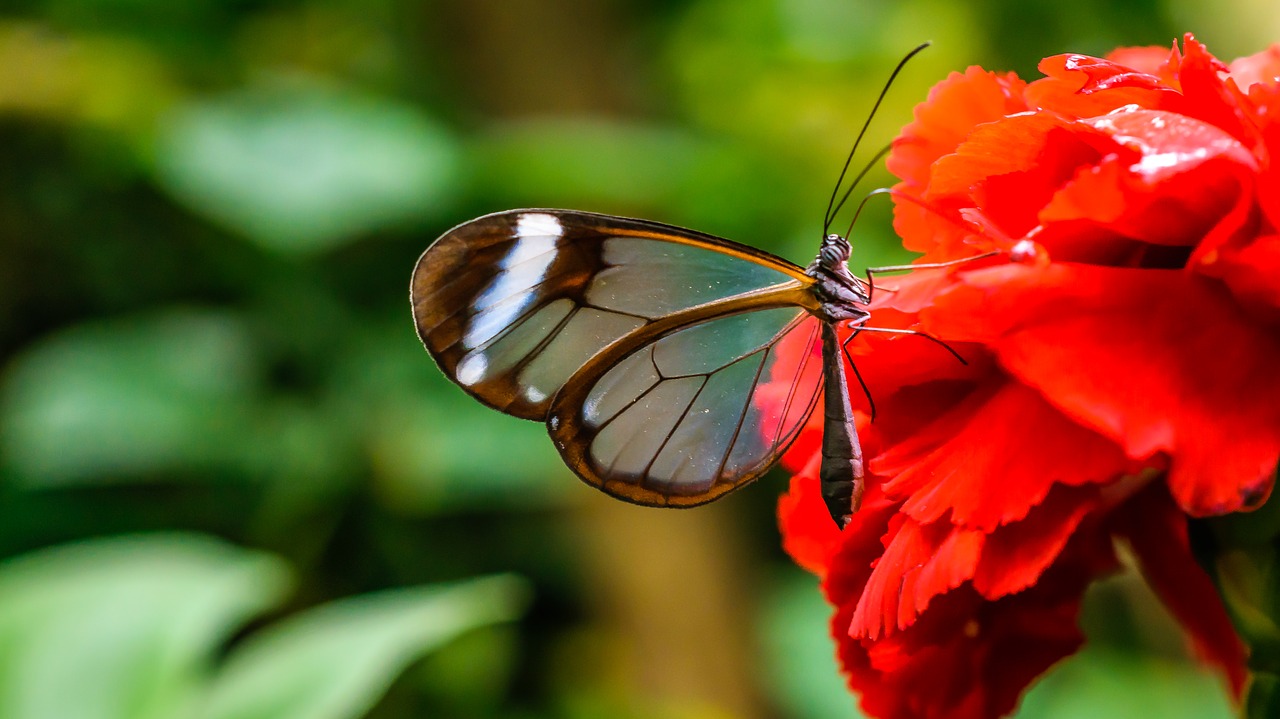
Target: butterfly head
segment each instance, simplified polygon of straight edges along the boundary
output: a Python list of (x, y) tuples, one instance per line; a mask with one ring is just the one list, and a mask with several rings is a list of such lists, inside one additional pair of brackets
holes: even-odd
[(822, 305), (819, 316), (827, 321), (837, 321), (866, 316), (864, 308), (870, 299), (866, 285), (851, 273), (847, 264), (851, 254), (851, 246), (845, 237), (832, 233), (824, 237), (817, 255), (805, 272), (815, 279), (814, 290)]
[(849, 243), (844, 237), (837, 234), (833, 233), (826, 235), (822, 241), (818, 257), (821, 265), (829, 270), (833, 270), (846, 265), (851, 255), (851, 248)]

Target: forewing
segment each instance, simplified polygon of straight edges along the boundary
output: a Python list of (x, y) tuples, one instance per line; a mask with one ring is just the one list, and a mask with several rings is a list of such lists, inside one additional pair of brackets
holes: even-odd
[(724, 315), (677, 330), (635, 348), (603, 370), (588, 369), (571, 380), (570, 390), (557, 400), (548, 421), (551, 434), (567, 463), (586, 481), (612, 495), (640, 504), (660, 506), (690, 506), (708, 502), (757, 478), (770, 468), (795, 438), (817, 402), (823, 383), (821, 356), (811, 350), (819, 340), (821, 322), (804, 310), (793, 306)]
[(812, 282), (798, 266), (762, 251), (704, 234), (647, 221), (560, 210), (518, 210), (485, 216), (451, 229), (420, 257), (412, 279), (411, 300), (419, 337), (447, 375), (482, 402), (507, 413), (531, 419), (544, 419), (557, 392), (591, 357), (618, 338), (674, 313), (767, 287), (784, 284), (807, 285)]

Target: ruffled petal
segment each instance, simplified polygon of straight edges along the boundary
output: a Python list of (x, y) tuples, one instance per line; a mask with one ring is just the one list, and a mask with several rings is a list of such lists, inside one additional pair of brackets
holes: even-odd
[(1248, 120), (1243, 95), (1236, 85), (1225, 80), (1229, 67), (1209, 53), (1206, 47), (1187, 34), (1184, 40), (1184, 56), (1178, 71), (1182, 92), (1180, 100), (1170, 108), (1189, 117), (1199, 119), (1217, 126), (1252, 149), (1261, 142), (1256, 130)]
[(1051, 665), (1076, 651), (1084, 639), (1076, 625), (1081, 597), (1088, 583), (1115, 566), (1106, 545), (1079, 543), (1030, 589), (995, 601), (985, 600), (967, 585), (937, 598), (912, 626), (877, 640), (853, 637), (849, 632), (857, 598), (863, 594), (868, 572), (863, 563), (876, 549), (848, 543), (836, 558), (824, 589), (836, 610), (831, 626), (838, 645), (838, 656), (851, 688), (861, 696), (861, 706), (866, 715), (899, 719), (988, 719), (1011, 712), (1025, 688)]
[(1156, 483), (1125, 504), (1115, 521), (1117, 534), (1128, 542), (1147, 582), (1187, 632), (1194, 649), (1201, 659), (1220, 670), (1237, 699), (1242, 696), (1247, 676), (1246, 649), (1236, 632), (1213, 583), (1191, 553), (1185, 516), (1172, 501), (1164, 488)]
[(971, 66), (965, 73), (952, 73), (930, 91), (927, 99), (915, 108), (913, 121), (905, 127), (893, 144), (893, 149), (887, 161), (888, 169), (910, 186), (921, 187), (929, 183), (931, 165), (941, 157), (954, 151), (974, 127), (1028, 109), (1019, 95), (1026, 84), (1012, 73), (1000, 74), (990, 72)]
[(1261, 320), (1274, 324), (1280, 324), (1280, 266), (1280, 235), (1270, 234), (1255, 239), (1240, 249), (1225, 249), (1213, 258), (1214, 267), (1213, 274), (1221, 276), (1244, 306), (1254, 312)]
[(1228, 68), (1191, 35), (1184, 36), (1182, 54), (1175, 51), (1161, 67), (1137, 69), (1113, 60), (1074, 54), (1046, 58), (1039, 67), (1047, 77), (1029, 84), (1024, 95), (1033, 106), (1080, 118), (1098, 117), (1124, 107), (1171, 111), (1215, 125), (1250, 147), (1255, 145), (1257, 138), (1246, 121), (1240, 92), (1223, 79)]
[(963, 282), (941, 296), (933, 309), (921, 314), (927, 329), (943, 336), (988, 344), (1005, 368), (1069, 416), (1119, 443), (1134, 460), (1146, 460), (1159, 451), (1170, 455), (1169, 486), (1182, 509), (1199, 517), (1255, 507), (1269, 494), (1280, 447), (1280, 338), (1245, 315), (1229, 296), (1195, 275), (1181, 271), (1139, 270), (1056, 264), (1043, 268), (1012, 265), (963, 274)]
[(1177, 62), (1179, 56), (1175, 50), (1172, 54), (1168, 47), (1158, 46), (1135, 46), (1118, 48), (1107, 53), (1105, 57), (1107, 61), (1133, 69), (1141, 73), (1157, 77), (1164, 85), (1173, 86), (1176, 82), (1170, 62)]
[(1104, 115), (1118, 108), (1130, 105), (1158, 110), (1178, 94), (1165, 78), (1127, 66), (1118, 62), (1079, 54), (1066, 54), (1043, 59), (1038, 67), (1046, 77), (1031, 83), (1026, 87), (1025, 97), (1032, 107), (1056, 112), (1069, 117), (1086, 118)]
[[(1252, 200), (1252, 179), (1258, 170), (1255, 158), (1238, 140), (1215, 126), (1170, 112), (1137, 110), (1081, 121), (1109, 137), (1129, 152), (1110, 156), (1096, 166), (1084, 169), (1061, 188), (1039, 214), (1038, 221), (1046, 225), (1084, 220), (1104, 227), (1109, 233), (1158, 245), (1196, 245), (1227, 215), (1233, 223), (1220, 231), (1224, 239), (1243, 227), (1246, 216), (1232, 216), (1230, 209)], [(1052, 253), (1055, 248), (1050, 240), (1042, 240)]]
[(916, 107), (913, 122), (906, 126), (895, 141), (886, 163), (890, 171), (902, 180), (894, 189), (928, 205), (929, 209), (908, 201), (895, 204), (895, 228), (909, 250), (927, 252), (941, 244), (963, 247), (969, 232), (944, 218), (957, 209), (933, 201), (927, 194), (933, 164), (941, 157), (953, 151), (965, 138), (973, 127), (1027, 109), (1020, 96), (1025, 83), (1012, 74), (996, 74), (972, 66), (964, 74), (954, 73), (932, 89), (927, 100)]
[(973, 587), (986, 598), (993, 600), (1031, 587), (1059, 556), (1083, 521), (1103, 506), (1102, 492), (1096, 487), (1077, 487), (1057, 485), (1044, 501), (1032, 509), (1025, 520), (1000, 527), (989, 535), (973, 578)]
[(955, 152), (942, 158), (935, 164), (929, 188), (930, 196), (941, 199), (961, 198), (982, 208), (985, 217), (1010, 237), (1023, 237), (1038, 224), (1037, 214), (1061, 184), (1072, 177), (1079, 167), (1096, 162), (1102, 155), (1089, 140), (1106, 141), (1091, 128), (1048, 113), (1025, 113), (977, 127)]
[(983, 533), (944, 523), (924, 525), (904, 515), (896, 515), (891, 523), (883, 554), (878, 559), (859, 600), (849, 628), (851, 635), (872, 640), (912, 625), (933, 599), (957, 588), (972, 576), (985, 538)]
[(1263, 51), (1252, 55), (1236, 59), (1229, 64), (1229, 71), (1232, 78), (1240, 89), (1247, 91), (1255, 84), (1280, 85), (1280, 44), (1275, 44)]
[(841, 531), (832, 520), (820, 494), (817, 466), (821, 458), (814, 451), (811, 455), (811, 467), (792, 477), (788, 491), (780, 497), (777, 510), (783, 548), (796, 564), (820, 577), (824, 577), (830, 564), (834, 552), (839, 548)]
[(925, 524), (947, 517), (956, 524), (986, 532), (1026, 517), (1031, 508), (1041, 503), (1055, 483), (1078, 485), (1110, 481), (1130, 470), (1133, 464), (1114, 441), (1072, 422), (1033, 390), (1019, 383), (998, 380), (982, 392), (977, 392), (948, 413), (869, 462), (871, 473), (892, 478), (884, 483), (885, 493), (904, 500), (902, 511)]

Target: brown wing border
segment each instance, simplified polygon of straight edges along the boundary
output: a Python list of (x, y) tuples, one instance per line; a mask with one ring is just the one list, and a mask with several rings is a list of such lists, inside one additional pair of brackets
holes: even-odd
[[(458, 282), (458, 277), (475, 268), (472, 263), (484, 249), (510, 240), (520, 217), (529, 214), (548, 214), (560, 221), (566, 236), (578, 233), (597, 236), (622, 236), (644, 238), (704, 248), (773, 269), (792, 280), (761, 289), (807, 288), (815, 282), (801, 267), (772, 253), (709, 234), (659, 222), (581, 211), (539, 208), (527, 208), (491, 213), (457, 225), (440, 236), (420, 255), (410, 278), (410, 303), (419, 339), (445, 375), (472, 397), (486, 406), (520, 418), (543, 421), (547, 419), (558, 392), (540, 402), (529, 402), (516, 390), (514, 380), (508, 392), (495, 391), (485, 394), (458, 381), (455, 374), (464, 352), (452, 351), (461, 332), (447, 325), (457, 316), (457, 308), (436, 307), (431, 304), (433, 289)], [(640, 329), (662, 324), (664, 320), (697, 310), (692, 316), (714, 316), (718, 310), (706, 315), (707, 309), (729, 303), (751, 292), (695, 306), (649, 322)], [(583, 294), (590, 277), (604, 267), (602, 258), (586, 257), (584, 263), (588, 273), (583, 284)], [(589, 305), (583, 295), (565, 295), (579, 308)], [(480, 273), (476, 283), (486, 282), (493, 275)], [(441, 337), (432, 337), (442, 327), (445, 331)]]

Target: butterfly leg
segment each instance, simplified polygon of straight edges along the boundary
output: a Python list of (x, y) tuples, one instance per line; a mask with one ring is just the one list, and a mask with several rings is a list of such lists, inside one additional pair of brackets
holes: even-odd
[(931, 341), (947, 350), (950, 354), (963, 364), (967, 365), (968, 363), (960, 354), (949, 345), (943, 341), (927, 333), (916, 330), (883, 328), (866, 326), (858, 327), (858, 332), (877, 332), (889, 334), (910, 335), (918, 336)]
[(942, 269), (988, 258), (1002, 254), (1001, 250), (995, 250), (973, 256), (944, 262), (887, 266), (866, 269), (868, 289), (868, 297), (873, 298), (875, 289), (874, 274), (881, 273), (898, 272), (925, 269)]
[(853, 329), (849, 336), (842, 341), (841, 346), (844, 357), (848, 360), (850, 367), (862, 390), (868, 402), (870, 421), (874, 422), (876, 415), (876, 410), (873, 398), (848, 349), (848, 345), (856, 335), (860, 328)]

